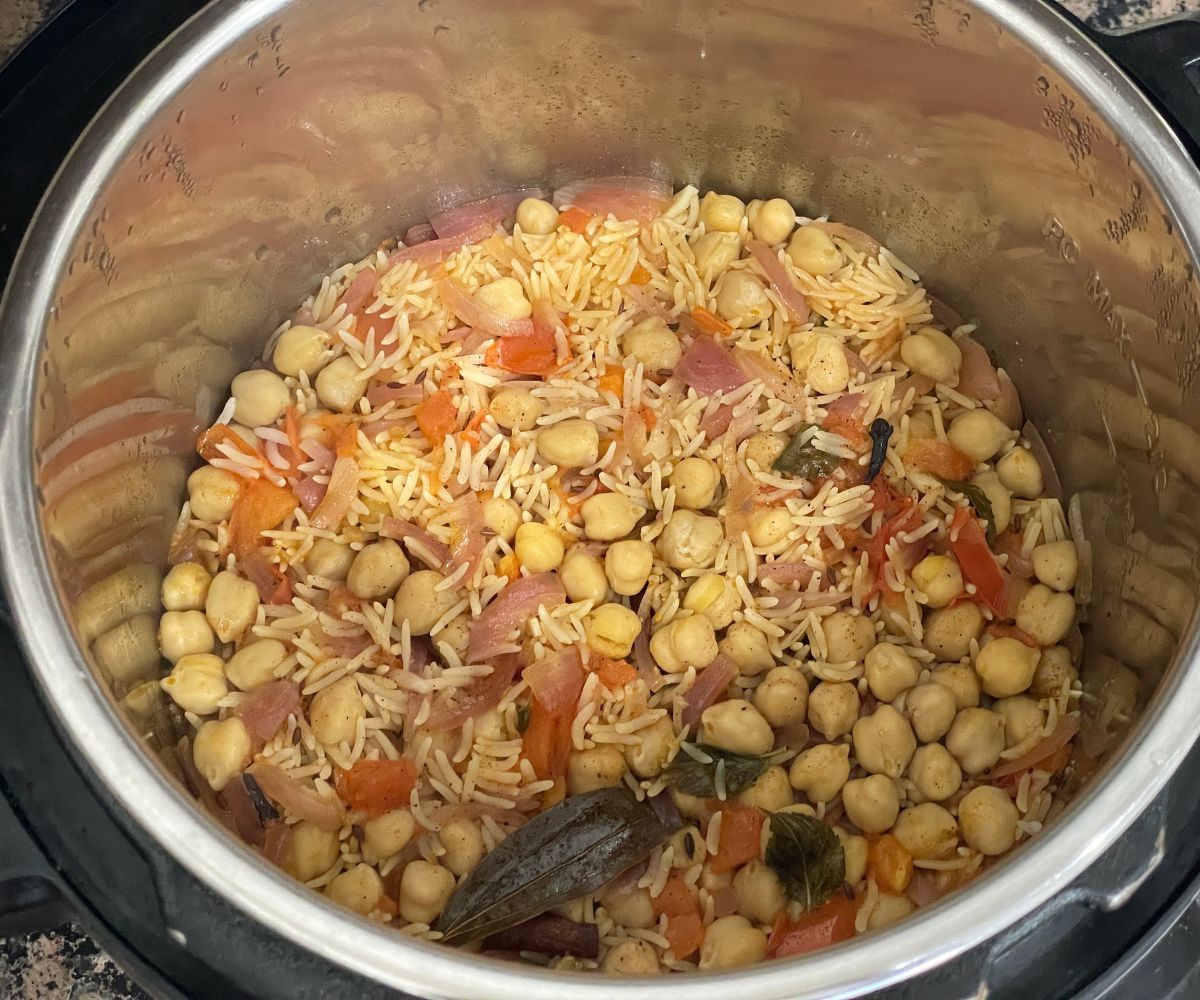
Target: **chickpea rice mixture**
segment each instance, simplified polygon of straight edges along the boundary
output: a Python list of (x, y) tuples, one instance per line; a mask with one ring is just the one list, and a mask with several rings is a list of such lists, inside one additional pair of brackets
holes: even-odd
[[(1088, 569), (1013, 386), (960, 319), (926, 292), (915, 273), (867, 234), (798, 213), (785, 199), (751, 201), (628, 177), (515, 193), (445, 211), (359, 262), (338, 268), (270, 339), (262, 364), (235, 376), (228, 404), (197, 444), (205, 463), (191, 474), (162, 589), (161, 651), (172, 667), (160, 683), (186, 720), (180, 750), (192, 788), (237, 835), (318, 893), (415, 938), (454, 940), (466, 899), (539, 823), (552, 828), (572, 803), (636, 810), (661, 827), (599, 885), (583, 884), (464, 946), (541, 964), (629, 975), (734, 967), (799, 953), (882, 927), (964, 885), (1043, 826), (1067, 770), (1079, 718), (1077, 583)], [(789, 869), (785, 831), (800, 831), (829, 883), (819, 892)]]

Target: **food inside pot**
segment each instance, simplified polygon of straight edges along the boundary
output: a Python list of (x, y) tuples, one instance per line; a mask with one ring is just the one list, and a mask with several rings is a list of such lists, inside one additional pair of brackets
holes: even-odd
[(1043, 827), (1071, 761), (1078, 716), (1076, 579), (1087, 573), (1086, 545), (1074, 538), (1043, 449), (1032, 451), (1016, 389), (965, 324), (929, 296), (915, 272), (869, 235), (840, 224), (796, 215), (794, 206), (623, 178), (501, 196), (440, 213), (401, 242), (334, 271), (269, 339), (262, 364), (238, 375), (219, 419), (202, 434), (162, 593), (161, 649), (172, 668), (161, 684), (191, 723), (180, 750), (195, 791), (245, 842), (326, 897), (407, 934), (544, 964), (629, 975), (739, 966), (811, 951), (887, 925), (963, 886)]

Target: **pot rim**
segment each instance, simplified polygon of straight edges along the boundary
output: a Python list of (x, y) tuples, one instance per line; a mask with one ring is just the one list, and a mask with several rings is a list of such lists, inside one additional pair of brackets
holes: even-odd
[[(725, 1000), (731, 987), (744, 997), (783, 998), (795, 995), (799, 976), (809, 998), (846, 997), (911, 978), (936, 967), (1000, 932), (1059, 892), (1110, 846), (1156, 796), (1184, 758), (1196, 736), (1194, 721), (1200, 713), (1200, 665), (1194, 628), (1183, 640), (1177, 665), (1169, 672), (1122, 751), (1123, 766), (1106, 767), (1053, 826), (1021, 849), (1019, 863), (1001, 865), (984, 879), (885, 931), (795, 960), (763, 963), (733, 972), (617, 982), (592, 974), (542, 973), (406, 938), (344, 911), (296, 883), (230, 837), (157, 767), (126, 726), (89, 668), (66, 621), (66, 610), (53, 582), (36, 505), (32, 448), (35, 374), (43, 328), (77, 233), (85, 226), (98, 191), (140, 140), (141, 129), (218, 53), (291, 4), (292, 0), (219, 0), (186, 23), (151, 55), (109, 101), (75, 146), (56, 175), (24, 240), (0, 306), (0, 328), (8, 332), (0, 362), (8, 377), (0, 388), (0, 403), (8, 418), (0, 428), (0, 466), (9, 473), (0, 481), (0, 544), (6, 589), (30, 669), (72, 752), (132, 822), (183, 868), (250, 917), (302, 948), (371, 979), (432, 996), (486, 995), (497, 1000), (527, 1000), (530, 996), (572, 1000), (606, 1000), (612, 994), (673, 1000)], [(1200, 177), (1179, 141), (1146, 98), (1082, 31), (1039, 0), (970, 0), (970, 5), (1054, 66), (1122, 136), (1168, 207), (1194, 259), (1200, 244), (1200, 217), (1181, 216), (1177, 207), (1200, 204)]]

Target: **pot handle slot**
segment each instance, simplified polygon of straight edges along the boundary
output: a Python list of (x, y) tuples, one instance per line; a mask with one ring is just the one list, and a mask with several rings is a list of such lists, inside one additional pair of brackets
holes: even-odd
[(0, 793), (0, 938), (8, 937), (51, 928), (71, 920), (74, 912), (66, 899), (60, 879), (29, 831), (23, 825), (7, 795)]

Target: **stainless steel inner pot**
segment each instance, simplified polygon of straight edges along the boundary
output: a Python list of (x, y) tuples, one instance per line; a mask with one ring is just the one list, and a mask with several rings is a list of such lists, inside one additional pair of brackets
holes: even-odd
[[(32, 670), (71, 748), (137, 826), (217, 893), (299, 946), (383, 982), (431, 996), (595, 998), (614, 995), (700, 998), (842, 996), (916, 976), (1019, 920), (1069, 883), (1120, 835), (1167, 780), (1193, 741), (1200, 697), (1193, 625), (1198, 542), (1200, 310), (1193, 264), (1200, 241), (1200, 179), (1177, 140), (1128, 80), (1078, 31), (1036, 0), (572, 0), (221, 0), (176, 33), (112, 100), (64, 165), (27, 239), (4, 302), (1, 546), (8, 593)], [(933, 292), (982, 323), (980, 336), (1014, 375), (1032, 419), (1043, 431), (1069, 493), (1078, 492), (1095, 566), (1084, 673), (1089, 718), (1083, 739), (1120, 746), (1046, 831), (971, 887), (896, 927), (798, 961), (771, 963), (729, 974), (632, 983), (534, 971), (414, 942), (355, 918), (275, 872), (208, 819), (174, 781), (170, 722), (155, 681), (161, 667), (154, 641), (162, 563), (193, 456), (188, 424), (210, 419), (237, 371), (319, 275), (444, 205), (520, 185), (617, 172), (652, 173), (748, 196), (774, 194), (874, 232), (924, 275)]]

